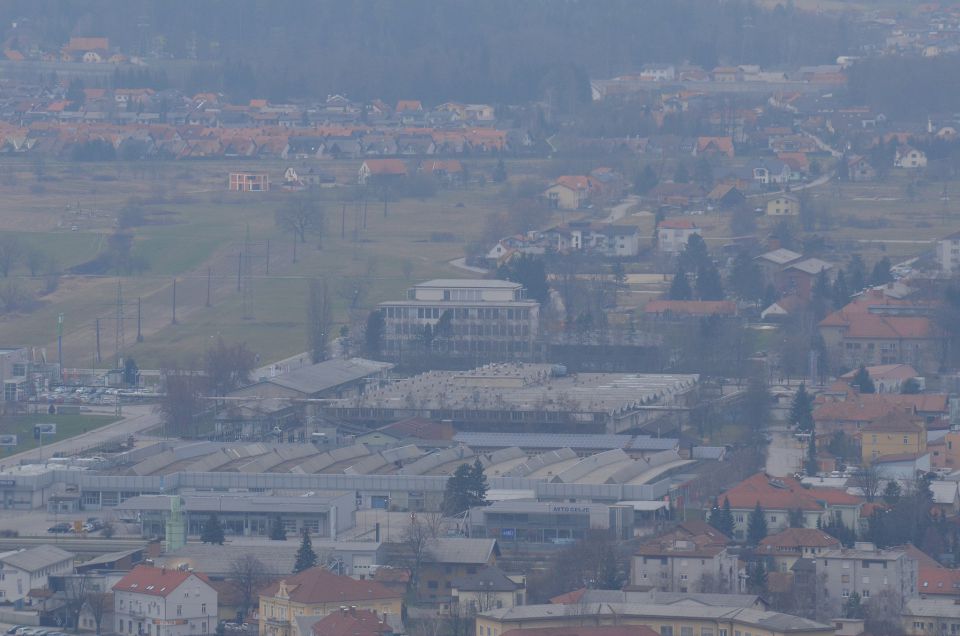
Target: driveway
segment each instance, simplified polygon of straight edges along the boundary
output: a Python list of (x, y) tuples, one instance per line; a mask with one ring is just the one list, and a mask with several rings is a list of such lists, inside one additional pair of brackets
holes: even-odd
[(773, 438), (767, 448), (766, 471), (768, 475), (779, 477), (790, 476), (802, 469), (804, 458), (804, 449), (795, 437), (784, 427), (771, 427), (767, 429)]

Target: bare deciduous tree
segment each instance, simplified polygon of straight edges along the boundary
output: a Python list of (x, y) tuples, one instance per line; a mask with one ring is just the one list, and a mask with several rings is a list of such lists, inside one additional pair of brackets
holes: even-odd
[(853, 482), (856, 487), (860, 488), (865, 499), (869, 502), (873, 502), (877, 497), (880, 492), (884, 477), (880, 468), (871, 462), (866, 462), (854, 475)]
[(97, 636), (101, 635), (101, 631), (104, 617), (109, 609), (113, 608), (113, 595), (108, 592), (92, 592), (87, 595), (86, 606), (95, 624), (96, 632)]
[(332, 310), (329, 292), (325, 279), (315, 279), (310, 281), (307, 315), (308, 344), (313, 363), (318, 363), (328, 358), (327, 343), (332, 327)]
[(326, 218), (325, 211), (320, 202), (313, 193), (305, 193), (294, 197), (276, 213), (275, 221), (278, 227), (294, 234), (302, 243), (306, 242), (306, 234), (315, 234), (322, 239)]
[(250, 610), (258, 601), (259, 590), (265, 586), (271, 577), (267, 566), (253, 555), (247, 553), (231, 562), (229, 571), (228, 580), (237, 593), (239, 612), (244, 619)]

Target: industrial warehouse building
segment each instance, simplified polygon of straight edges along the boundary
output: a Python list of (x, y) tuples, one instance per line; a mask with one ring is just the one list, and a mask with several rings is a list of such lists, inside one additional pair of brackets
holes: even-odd
[(451, 421), (460, 429), (480, 429), (504, 431), (515, 429), (549, 432), (618, 433), (639, 428), (668, 411), (684, 412), (697, 386), (699, 376), (692, 374), (587, 373), (569, 374), (559, 365), (517, 363), (493, 363), (468, 371), (431, 371), (366, 392), (361, 398), (334, 400), (324, 407), (324, 413), (344, 421), (369, 424), (414, 417)]

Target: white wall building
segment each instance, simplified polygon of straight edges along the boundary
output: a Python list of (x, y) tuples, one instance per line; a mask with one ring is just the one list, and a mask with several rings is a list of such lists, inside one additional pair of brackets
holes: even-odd
[(181, 636), (211, 634), (216, 631), (218, 616), (218, 599), (216, 590), (206, 581), (205, 576), (191, 572), (146, 566), (137, 566), (114, 586), (114, 626), (118, 634), (154, 636)]
[(658, 247), (660, 251), (668, 253), (675, 254), (682, 252), (687, 243), (690, 236), (694, 234), (700, 234), (701, 230), (693, 222), (686, 219), (669, 218), (660, 222), (657, 228), (657, 233)]
[(0, 602), (9, 603), (25, 598), (31, 589), (48, 588), (49, 575), (62, 575), (72, 572), (74, 559), (73, 554), (51, 545), (42, 545), (37, 547), (0, 554)]
[(960, 232), (957, 232), (938, 240), (936, 247), (936, 257), (941, 270), (944, 274), (951, 275), (960, 271)]
[[(525, 298), (525, 289), (518, 283), (500, 280), (436, 279), (419, 284), (408, 290), (408, 300), (384, 302), (378, 305), (384, 319), (384, 353), (391, 357), (412, 356), (429, 351), (475, 358), (500, 360), (525, 358), (531, 355), (538, 332), (539, 318), (539, 303)], [(424, 335), (429, 324), (429, 339)]]

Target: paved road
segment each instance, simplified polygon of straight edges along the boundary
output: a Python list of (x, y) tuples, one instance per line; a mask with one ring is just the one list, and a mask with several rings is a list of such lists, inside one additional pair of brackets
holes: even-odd
[(633, 206), (639, 204), (640, 200), (640, 197), (633, 195), (628, 195), (624, 201), (610, 208), (610, 214), (605, 220), (606, 223), (615, 223), (626, 215)]
[[(123, 418), (119, 421), (79, 435), (71, 438), (49, 444), (45, 444), (43, 448), (43, 457), (48, 458), (58, 452), (64, 455), (70, 455), (91, 447), (116, 439), (139, 434), (160, 424), (160, 416), (154, 412), (152, 405), (134, 405), (123, 407)], [(28, 462), (37, 462), (40, 458), (40, 449), (33, 449), (3, 458), (5, 464), (12, 464)]]
[(449, 261), (449, 264), (454, 267), (474, 274), (485, 275), (489, 273), (489, 270), (484, 268), (467, 265), (464, 258), (462, 257)]
[(771, 427), (767, 430), (773, 435), (767, 451), (766, 471), (768, 475), (779, 477), (792, 475), (803, 467), (804, 450), (793, 435), (783, 427)]

